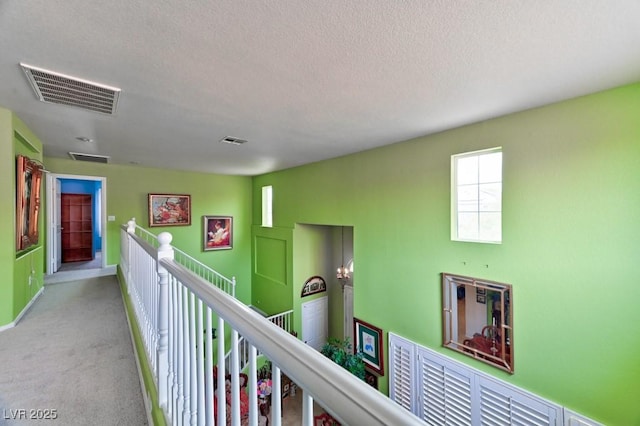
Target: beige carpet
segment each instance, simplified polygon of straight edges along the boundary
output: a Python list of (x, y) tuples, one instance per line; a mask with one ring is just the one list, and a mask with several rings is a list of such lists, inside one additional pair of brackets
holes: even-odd
[[(147, 424), (140, 384), (120, 290), (115, 275), (46, 286), (44, 292), (15, 328), (0, 332), (0, 425), (119, 425), (134, 426)], [(28, 419), (32, 417), (57, 417), (54, 419)]]

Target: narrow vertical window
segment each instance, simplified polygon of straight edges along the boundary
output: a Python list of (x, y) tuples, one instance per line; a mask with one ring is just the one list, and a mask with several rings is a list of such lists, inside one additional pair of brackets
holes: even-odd
[(452, 240), (494, 243), (502, 243), (502, 148), (494, 148), (488, 150), (452, 155)]
[(272, 186), (270, 185), (268, 186), (262, 186), (262, 227), (273, 227), (272, 208)]

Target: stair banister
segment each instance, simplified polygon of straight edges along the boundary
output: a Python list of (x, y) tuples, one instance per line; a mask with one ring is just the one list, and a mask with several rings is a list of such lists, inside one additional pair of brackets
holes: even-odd
[[(178, 281), (183, 283), (207, 305), (213, 309), (232, 328), (245, 337), (274, 363), (279, 366), (286, 366), (286, 374), (309, 395), (316, 400), (343, 424), (391, 425), (426, 424), (379, 392), (374, 391), (363, 381), (350, 374), (315, 350), (264, 318), (247, 306), (195, 275), (174, 261), (163, 259), (161, 263)], [(218, 413), (220, 416), (224, 404), (218, 404)], [(224, 335), (221, 328), (220, 336)]]

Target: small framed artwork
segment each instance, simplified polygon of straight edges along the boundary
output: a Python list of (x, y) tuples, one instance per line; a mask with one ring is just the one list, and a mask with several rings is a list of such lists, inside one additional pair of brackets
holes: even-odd
[(309, 296), (313, 294), (322, 292), (326, 291), (326, 283), (324, 279), (320, 276), (313, 276), (306, 281), (304, 285), (301, 293), (301, 297)]
[(183, 226), (191, 224), (191, 210), (190, 195), (164, 194), (148, 194), (149, 222), (149, 227), (170, 226)]
[(354, 320), (355, 349), (361, 351), (363, 355), (363, 359), (367, 367), (379, 375), (384, 375), (384, 367), (382, 345), (382, 330), (370, 324), (355, 318)]
[(232, 249), (233, 235), (233, 220), (231, 216), (203, 216), (203, 250), (206, 251), (228, 249)]
[(365, 382), (376, 389), (378, 389), (378, 376), (369, 371), (365, 370)]

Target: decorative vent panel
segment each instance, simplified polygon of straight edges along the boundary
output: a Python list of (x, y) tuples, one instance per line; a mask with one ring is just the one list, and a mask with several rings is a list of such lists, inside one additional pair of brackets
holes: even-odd
[(220, 140), (221, 143), (225, 143), (235, 145), (241, 145), (247, 142), (247, 140), (242, 139), (231, 136), (226, 136)]
[(43, 102), (73, 106), (96, 112), (107, 114), (115, 114), (120, 89), (92, 82), (74, 77), (20, 63), (22, 68), (30, 82), (39, 100)]
[(68, 152), (71, 158), (77, 161), (84, 161), (91, 162), (107, 164), (110, 157), (101, 155), (89, 154), (73, 152)]

